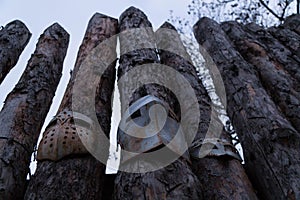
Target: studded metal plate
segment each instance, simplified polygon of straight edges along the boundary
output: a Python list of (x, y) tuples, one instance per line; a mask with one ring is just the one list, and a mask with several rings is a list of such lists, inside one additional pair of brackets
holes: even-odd
[[(62, 111), (51, 121), (45, 131), (38, 147), (37, 160), (49, 160), (56, 161), (66, 156), (73, 154), (83, 154), (88, 153), (81, 140), (89, 141), (89, 135), (91, 132), (91, 120), (87, 117), (81, 114), (77, 113), (76, 114), (71, 111)], [(73, 116), (76, 120), (76, 126), (75, 125)], [(83, 122), (81, 123), (77, 123), (78, 122)]]

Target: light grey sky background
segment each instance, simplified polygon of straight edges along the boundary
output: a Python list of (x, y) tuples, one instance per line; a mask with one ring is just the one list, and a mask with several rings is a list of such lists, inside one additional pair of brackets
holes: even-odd
[[(0, 86), (0, 108), (2, 108), (5, 99), (7, 95), (15, 86), (22, 74), (30, 57), (34, 50), (39, 37), (47, 27), (57, 22), (70, 34), (70, 42), (64, 64), (63, 74), (51, 107), (44, 124), (42, 131), (55, 114), (58, 108), (64, 92), (70, 77), (69, 73), (75, 63), (77, 52), (82, 41), (89, 19), (97, 12), (108, 15), (112, 17), (118, 18), (122, 12), (130, 6), (134, 6), (145, 12), (152, 24), (154, 28), (157, 28), (169, 18), (170, 9), (175, 16), (187, 17), (187, 7), (191, 0), (88, 0), (84, 1), (74, 0), (45, 0), (41, 1), (35, 0), (29, 0), (25, 1), (19, 0), (0, 0), (0, 26), (4, 26), (8, 23), (16, 19), (20, 20), (26, 24), (32, 34), (30, 41), (21, 56), (16, 66), (14, 67)], [(114, 119), (115, 124), (119, 119)], [(115, 112), (115, 118), (119, 118)], [(115, 132), (117, 126), (113, 126)]]

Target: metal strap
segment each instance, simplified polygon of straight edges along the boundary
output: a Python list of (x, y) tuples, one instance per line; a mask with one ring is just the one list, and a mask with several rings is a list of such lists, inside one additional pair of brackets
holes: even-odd
[[(203, 158), (203, 156), (202, 155), (214, 157), (225, 156), (229, 156), (234, 158), (240, 161), (242, 161), (242, 159), (239, 154), (235, 147), (228, 141), (224, 139), (214, 138), (208, 138), (204, 139), (200, 139), (191, 149), (191, 156), (195, 158)], [(207, 144), (214, 145), (214, 147), (208, 152), (200, 152), (201, 150), (202, 145), (206, 145)]]

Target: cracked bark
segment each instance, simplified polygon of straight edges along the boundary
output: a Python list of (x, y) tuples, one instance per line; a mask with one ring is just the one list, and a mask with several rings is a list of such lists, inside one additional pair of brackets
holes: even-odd
[(283, 26), (290, 29), (291, 30), (295, 32), (300, 35), (300, 14), (294, 14), (290, 16), (285, 19)]
[[(225, 156), (215, 157), (207, 156), (201, 159), (197, 158), (192, 158), (193, 172), (196, 174), (202, 185), (202, 191), (204, 199), (252, 199), (257, 199), (256, 195), (248, 178), (240, 162), (237, 160), (229, 156)], [(195, 138), (191, 146), (190, 151), (194, 150), (192, 146), (200, 140), (205, 138), (206, 134), (208, 134), (212, 137), (222, 138), (230, 141), (230, 137), (226, 132), (213, 127), (208, 128), (211, 120), (214, 116), (214, 123), (215, 127), (224, 127), (214, 114), (212, 117), (211, 101), (201, 81), (197, 75), (195, 68), (192, 64), (181, 41), (180, 36), (175, 32), (162, 31), (158, 30), (156, 35), (158, 39), (157, 48), (165, 50), (160, 50), (161, 63), (171, 67), (180, 72), (190, 83), (197, 97), (200, 110), (200, 121), (198, 130)], [(161, 26), (161, 28), (177, 31), (170, 23), (166, 23)], [(218, 131), (222, 131), (219, 137)], [(209, 131), (213, 133), (208, 133)]]
[(18, 83), (13, 90), (7, 97), (3, 108), (0, 114), (0, 131), (1, 135), (0, 144), (0, 199), (22, 199), (27, 185), (26, 177), (29, 171), (30, 159), (45, 119), (49, 109), (61, 76), (61, 72), (69, 41), (69, 35), (61, 26), (56, 23), (49, 27), (45, 31), (41, 36), (37, 44), (35, 52), (31, 57), (23, 74)]
[[(235, 22), (225, 22), (222, 26), (225, 31), (231, 40), (234, 44), (235, 48), (239, 51), (246, 61), (250, 63), (254, 66), (256, 71), (257, 71), (262, 84), (272, 99), (278, 106), (280, 110), (285, 116), (292, 124), (295, 129), (299, 132), (300, 130), (300, 84), (283, 69), (281, 65), (278, 65), (273, 56), (268, 53), (268, 48), (263, 44), (267, 42), (260, 42), (255, 39), (252, 34), (244, 31), (240, 25)], [(277, 34), (281, 33), (278, 30)], [(300, 66), (300, 63), (297, 65)]]
[(220, 71), (222, 75), (226, 90), (228, 102), (228, 107), (227, 111), (239, 136), (243, 147), (247, 173), (254, 187), (257, 189), (259, 197), (263, 199), (296, 199), (300, 197), (299, 184), (299, 179), (300, 175), (299, 170), (300, 158), (298, 149), (300, 142), (299, 134), (277, 109), (277, 107), (271, 99), (261, 84), (254, 67), (245, 61), (238, 52), (234, 49), (226, 35), (221, 28), (219, 24), (207, 18), (202, 18), (194, 27), (194, 33), (199, 43), (209, 52)]
[[(125, 83), (129, 81), (143, 81), (143, 77), (151, 76), (151, 71), (147, 72), (147, 67), (144, 72), (139, 72), (130, 80), (128, 78), (128, 71), (142, 64), (157, 63), (159, 62), (155, 49), (154, 33), (152, 32), (151, 25), (144, 13), (134, 7), (130, 7), (124, 12), (122, 14), (120, 18), (120, 31), (127, 32), (135, 28), (148, 28), (145, 32), (136, 34), (132, 33), (120, 38), (121, 55), (118, 74), (119, 80), (122, 76), (125, 80), (124, 84), (118, 83), (120, 93), (122, 112), (126, 109), (127, 104), (125, 102), (131, 103), (148, 94), (153, 95), (169, 103), (170, 108), (176, 110), (176, 103), (172, 100), (173, 98), (169, 91), (155, 84), (147, 84), (137, 90), (133, 93), (129, 90)], [(198, 179), (192, 172), (186, 160), (180, 157), (178, 160), (161, 169), (152, 172), (140, 173), (130, 173), (119, 171), (116, 178), (115, 183), (114, 199), (195, 199), (201, 199), (200, 185)], [(143, 160), (139, 160), (140, 164), (145, 166), (154, 164)], [(161, 74), (156, 72), (155, 76), (164, 76)], [(140, 49), (135, 49), (139, 47), (143, 47)], [(128, 49), (134, 50), (132, 51), (127, 51)], [(118, 134), (124, 134), (119, 132)]]
[(289, 73), (291, 77), (295, 78), (299, 83), (300, 81), (300, 68), (298, 67), (300, 62), (300, 57), (297, 56), (277, 40), (269, 33), (263, 28), (258, 25), (252, 23), (243, 27), (244, 31), (249, 33), (250, 34), (259, 42), (263, 44), (265, 48), (268, 53), (272, 58), (274, 60), (274, 64), (279, 68), (286, 70), (288, 74)]
[[(29, 184), (26, 194), (25, 199), (101, 199), (104, 187), (105, 171), (105, 165), (88, 153), (83, 155), (73, 154), (56, 161), (44, 160), (38, 161), (37, 169)], [(76, 80), (76, 76), (81, 72), (89, 74), (94, 66), (88, 66), (83, 63), (89, 54), (101, 43), (108, 38), (117, 34), (117, 20), (113, 18), (97, 13), (90, 19), (82, 44), (80, 47), (74, 69), (62, 101), (57, 113), (65, 109), (79, 112), (72, 109), (74, 108), (72, 104), (74, 99), (72, 97), (74, 84)], [(107, 52), (106, 56), (113, 61), (104, 72), (98, 85), (86, 76), (80, 84), (84, 91), (91, 91), (91, 87), (96, 87), (95, 106), (95, 110), (98, 122), (106, 135), (109, 135), (111, 120), (111, 115), (112, 111), (111, 104), (115, 78), (116, 42), (116, 38), (112, 43), (99, 50)], [(89, 112), (84, 114), (90, 117), (93, 115), (88, 107), (90, 106), (88, 95), (81, 95), (79, 102), (81, 110)], [(104, 146), (104, 154), (108, 156), (108, 147)], [(104, 58), (94, 58), (97, 59), (106, 59)], [(105, 193), (108, 197), (110, 194)]]
[(19, 58), (19, 57), (28, 43), (31, 37), (31, 34), (28, 29), (24, 23), (18, 20), (16, 20), (7, 24), (4, 28), (0, 30), (0, 85), (4, 79), (11, 69), (16, 65)]

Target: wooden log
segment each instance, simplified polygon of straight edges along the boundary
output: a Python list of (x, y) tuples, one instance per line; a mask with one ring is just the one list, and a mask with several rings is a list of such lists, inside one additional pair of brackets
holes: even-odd
[(246, 62), (238, 52), (233, 47), (220, 25), (214, 21), (207, 18), (201, 18), (194, 27), (194, 33), (199, 43), (206, 49), (213, 59), (220, 71), (225, 85), (228, 102), (227, 112), (229, 115), (240, 139), (244, 150), (245, 165), (247, 174), (258, 193), (259, 198), (264, 199), (295, 199), (299, 198), (299, 169), (300, 158), (298, 149), (300, 143), (299, 134), (277, 109), (277, 107), (268, 95), (261, 83), (253, 66)]
[(300, 35), (300, 14), (294, 14), (290, 16), (285, 19), (283, 26), (290, 29), (291, 30), (295, 32)]
[(0, 114), (0, 153), (0, 199), (23, 199), (26, 188), (26, 177), (29, 171), (29, 166), (32, 153), (36, 144), (43, 124), (49, 109), (61, 76), (62, 68), (68, 45), (69, 39), (69, 34), (58, 24), (56, 23), (45, 30), (38, 41), (35, 52), (31, 57), (23, 74), (18, 83), (13, 90), (7, 97), (3, 108)]
[[(186, 51), (176, 30), (172, 25), (166, 22), (161, 27), (162, 31), (158, 30), (156, 35), (158, 39), (157, 48), (159, 49), (161, 62), (163, 64), (171, 67), (179, 71), (190, 83), (196, 94), (200, 108), (200, 119), (199, 128), (196, 136), (190, 148), (190, 152), (191, 156), (195, 150), (201, 139), (203, 140), (208, 135), (217, 139), (221, 139), (226, 140), (231, 143), (229, 134), (225, 132), (223, 128), (218, 128), (223, 126), (216, 116), (212, 114), (211, 101), (201, 81), (197, 75), (195, 67), (192, 64), (188, 57), (178, 56), (181, 55), (186, 55)], [(193, 171), (197, 176), (203, 186), (202, 191), (204, 199), (257, 199), (256, 195), (246, 174), (240, 162), (232, 157), (227, 155), (215, 156), (211, 155), (207, 155), (203, 158), (195, 157), (192, 156), (192, 161)], [(213, 127), (208, 128), (212, 119), (214, 122)], [(218, 131), (222, 131), (222, 133), (215, 133)], [(214, 133), (209, 133), (209, 132), (217, 131)]]
[(269, 34), (270, 33), (287, 48), (295, 55), (299, 58), (300, 58), (300, 35), (289, 29), (284, 26), (281, 26), (277, 27), (270, 27), (268, 30)]
[[(152, 95), (168, 103), (171, 109), (175, 108), (177, 103), (172, 104), (172, 95), (162, 87), (155, 84), (147, 84), (137, 89), (133, 94), (127, 85), (131, 80), (134, 84), (138, 79), (142, 77), (141, 81), (145, 80), (151, 75), (151, 71), (146, 68), (139, 74), (135, 73), (134, 77), (128, 75), (130, 71), (143, 64), (151, 64), (159, 62), (156, 52), (154, 34), (152, 30), (151, 25), (146, 16), (143, 12), (133, 7), (129, 7), (120, 17), (120, 27), (121, 35), (120, 39), (121, 55), (118, 77), (126, 81), (118, 83), (120, 94), (122, 110), (126, 111), (127, 101), (129, 105), (144, 96), (148, 95)], [(129, 199), (202, 199), (199, 182), (197, 178), (192, 172), (187, 162), (184, 158), (181, 157), (167, 166), (153, 171), (138, 173), (143, 170), (138, 169), (134, 172), (119, 171), (115, 180), (114, 199), (120, 199), (124, 200)], [(141, 157), (131, 158), (136, 160), (140, 167), (144, 167), (156, 165), (156, 161), (151, 162), (143, 159), (143, 153)], [(148, 28), (137, 32), (133, 32), (134, 28)], [(119, 137), (122, 139), (124, 132), (118, 131)], [(156, 77), (164, 76), (163, 73), (156, 73)], [(121, 166), (121, 170), (126, 168), (126, 163)], [(150, 149), (151, 153), (159, 149)], [(122, 140), (118, 140), (123, 145)], [(127, 148), (133, 148), (131, 145)]]
[[(97, 13), (90, 19), (82, 44), (80, 47), (74, 69), (61, 104), (58, 110), (55, 123), (51, 122), (46, 129), (42, 140), (39, 145), (37, 170), (30, 182), (24, 199), (101, 199), (104, 187), (105, 171), (105, 165), (99, 161), (89, 153), (83, 144), (80, 135), (85, 134), (89, 137), (90, 132), (81, 132), (82, 130), (89, 131), (90, 121), (85, 119), (92, 119), (89, 106), (95, 109), (92, 109), (97, 118), (98, 122), (91, 123), (99, 123), (106, 135), (109, 135), (112, 110), (111, 105), (115, 76), (116, 43), (116, 39), (112, 40), (112, 43), (101, 50), (107, 52), (107, 57), (112, 58), (113, 61), (104, 72), (98, 84), (94, 79), (90, 79), (89, 73), (99, 66), (89, 65), (85, 60), (91, 52), (95, 49), (105, 40), (117, 34), (118, 23), (116, 19)], [(96, 105), (91, 105), (88, 98), (88, 94), (79, 96), (80, 101), (75, 103), (74, 100), (74, 88), (78, 86), (76, 81), (80, 81), (79, 86), (84, 91), (92, 91), (94, 87), (96, 92), (94, 100)], [(80, 112), (87, 111), (87, 113), (79, 113), (86, 115), (81, 119), (85, 121), (81, 129), (75, 126), (75, 112)], [(108, 156), (108, 146), (105, 145), (103, 154)], [(57, 138), (57, 145), (55, 142), (51, 147), (51, 139), (56, 135), (54, 142)], [(61, 119), (65, 125), (58, 123)], [(61, 148), (66, 150), (59, 154)], [(82, 78), (82, 75), (86, 72), (86, 76)], [(52, 154), (47, 155), (47, 150)], [(99, 58), (91, 56), (95, 59), (103, 59)], [(58, 150), (56, 155), (55, 147)], [(60, 130), (61, 126), (65, 128)], [(50, 146), (44, 146), (50, 143)], [(54, 135), (50, 135), (49, 132)], [(77, 77), (81, 80), (76, 79)]]
[(252, 34), (245, 32), (239, 24), (235, 22), (225, 22), (222, 26), (226, 33), (233, 43), (235, 48), (239, 51), (246, 61), (252, 64), (255, 68), (259, 75), (262, 84), (272, 99), (278, 106), (287, 119), (291, 122), (294, 128), (300, 133), (300, 84), (283, 69), (276, 65), (275, 59), (272, 55), (268, 53), (268, 49), (265, 44), (260, 42), (255, 39)]
[(0, 30), (0, 85), (4, 79), (11, 69), (16, 65), (19, 58), (19, 57), (28, 43), (31, 37), (31, 33), (30, 32), (24, 23), (18, 20), (16, 20), (7, 24), (4, 28)]
[(269, 33), (262, 27), (253, 23), (252, 23), (243, 27), (244, 31), (249, 33), (250, 34), (258, 41), (265, 45), (266, 50), (267, 50), (269, 55), (274, 59), (274, 63), (278, 66), (277, 67), (281, 68), (285, 70), (289, 73), (291, 77), (295, 78), (299, 83), (300, 81), (300, 68), (298, 67), (300, 62), (300, 58), (298, 57), (294, 54), (277, 40)]

